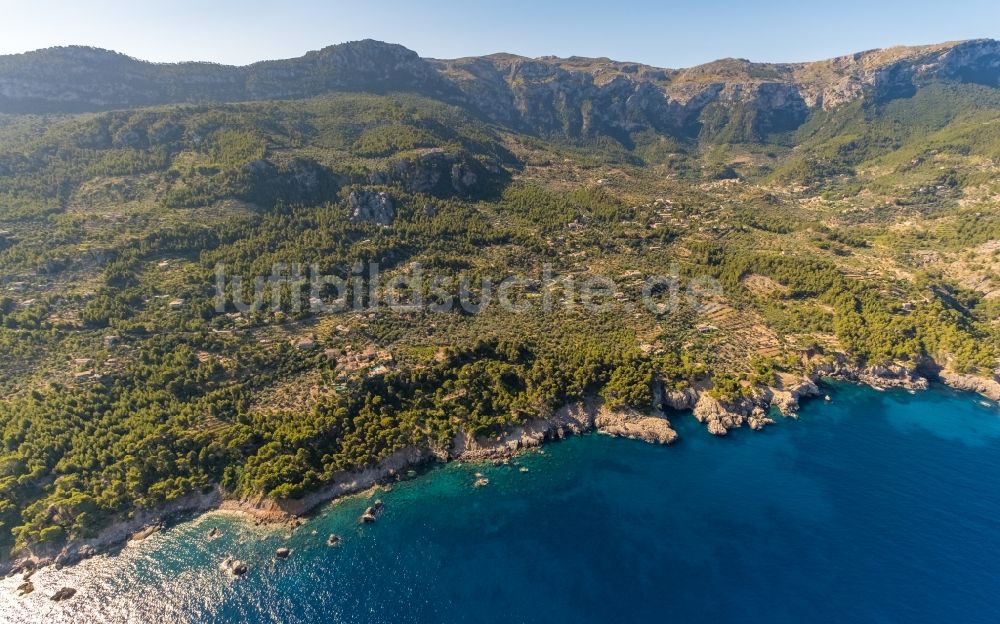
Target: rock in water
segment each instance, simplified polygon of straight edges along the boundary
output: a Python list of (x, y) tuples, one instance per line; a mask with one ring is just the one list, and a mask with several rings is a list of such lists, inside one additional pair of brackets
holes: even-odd
[(69, 587), (63, 587), (50, 597), (50, 600), (55, 601), (60, 601), (67, 600), (73, 597), (77, 591), (75, 588)]
[(728, 431), (724, 425), (720, 421), (716, 420), (709, 420), (707, 426), (709, 433), (718, 436), (725, 436)]
[(361, 518), (361, 523), (374, 523), (382, 513), (384, 505), (381, 500), (376, 500), (372, 505), (367, 508)]
[(17, 587), (18, 594), (21, 596), (24, 596), (33, 592), (35, 588), (33, 584), (30, 580), (26, 580)]
[(774, 420), (768, 416), (766, 412), (760, 406), (754, 407), (750, 415), (747, 419), (749, 426), (754, 430), (759, 430), (763, 429), (765, 425), (774, 423)]
[(277, 559), (286, 559), (290, 556), (291, 552), (290, 548), (283, 547), (279, 547), (274, 554)]
[(160, 524), (153, 524), (142, 529), (133, 534), (129, 539), (131, 541), (141, 541), (151, 536), (162, 528)]
[(339, 535), (335, 534), (329, 534), (327, 541), (328, 546), (335, 546), (341, 543), (342, 539)]
[(222, 570), (230, 573), (236, 576), (241, 576), (247, 573), (249, 569), (248, 563), (236, 559), (230, 556), (225, 559), (220, 566)]

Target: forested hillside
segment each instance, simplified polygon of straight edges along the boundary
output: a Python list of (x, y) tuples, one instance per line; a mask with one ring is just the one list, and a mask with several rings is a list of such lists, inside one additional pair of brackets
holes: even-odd
[[(345, 470), (372, 465), (409, 446), (447, 454), (459, 433), (488, 438), (587, 396), (646, 412), (668, 408), (662, 396), (696, 387), (732, 409), (823, 368), (939, 370), (993, 381), (1000, 365), (1000, 53), (994, 41), (868, 52), (814, 64), (761, 65), (732, 59), (688, 70), (668, 70), (601, 59), (524, 59), (507, 55), (439, 62), (379, 41), (340, 45), (294, 59), (234, 68), (204, 64), (154, 65), (104, 51), (68, 47), (0, 58), (0, 466), (0, 543), (5, 553), (91, 535), (114, 520), (217, 485), (229, 496), (298, 498)], [(263, 305), (249, 309), (255, 277), (270, 277), (276, 264), (309, 267), (345, 280), (366, 305), (330, 311), (312, 310), (309, 283), (264, 284)], [(448, 311), (392, 309), (384, 294), (352, 285), (374, 262), (387, 283), (419, 269), (445, 278), (443, 291), (399, 289), (409, 301), (419, 294)], [(499, 283), (512, 275), (524, 276), (510, 295), (528, 309), (487, 308), (478, 314), (456, 303), (462, 280)], [(675, 276), (683, 296), (669, 310), (643, 305), (643, 282), (652, 276)], [(546, 273), (581, 284), (598, 275), (617, 286), (596, 309)], [(221, 310), (215, 293), (220, 273), (228, 285)], [(716, 289), (691, 290), (708, 280)]]

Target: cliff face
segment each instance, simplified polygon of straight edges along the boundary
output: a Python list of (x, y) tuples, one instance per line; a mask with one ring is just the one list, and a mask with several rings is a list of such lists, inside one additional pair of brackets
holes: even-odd
[(204, 63), (152, 64), (109, 51), (78, 47), (58, 48), (0, 57), (0, 112), (79, 112), (185, 102), (210, 102), (302, 98), (334, 91), (411, 91), (467, 107), (497, 123), (538, 133), (582, 137), (599, 134), (622, 135), (647, 129), (680, 137), (729, 127), (732, 140), (752, 139), (799, 126), (812, 110), (832, 108), (859, 98), (883, 100), (910, 95), (926, 81), (945, 80), (1000, 86), (1000, 41), (985, 40), (870, 51), (813, 63), (763, 64), (728, 58), (682, 71), (602, 59), (544, 57), (533, 59), (504, 54), (451, 60), (424, 59), (402, 46), (368, 40), (326, 47), (297, 58), (236, 67)]
[(577, 136), (603, 131), (610, 134), (648, 129), (671, 134), (693, 134), (708, 126), (738, 123), (737, 139), (756, 139), (768, 133), (796, 128), (815, 109), (829, 109), (862, 97), (881, 101), (912, 94), (921, 84), (933, 80), (950, 80), (1000, 86), (1000, 42), (987, 39), (950, 44), (871, 51), (814, 63), (786, 64), (759, 64), (740, 59), (726, 59), (685, 70), (669, 70), (602, 59), (533, 59), (504, 55), (436, 62), (439, 70), (456, 84), (470, 104), (496, 121), (543, 133), (554, 132)]

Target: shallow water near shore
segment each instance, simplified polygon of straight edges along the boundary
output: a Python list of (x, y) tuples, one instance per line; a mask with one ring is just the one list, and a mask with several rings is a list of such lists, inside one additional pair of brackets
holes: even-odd
[[(671, 419), (682, 438), (670, 448), (595, 435), (574, 438), (517, 458), (508, 466), (450, 464), (394, 485), (391, 491), (348, 498), (329, 507), (295, 531), (259, 528), (240, 518), (212, 513), (129, 545), (115, 556), (102, 555), (63, 570), (43, 569), (34, 576), (35, 594), (17, 598), (18, 576), (0, 583), (0, 622), (397, 622), (640, 621), (795, 622), (996, 622), (1000, 602), (1000, 408), (978, 396), (937, 387), (917, 394), (835, 385), (832, 402), (815, 400), (804, 405), (800, 420), (783, 420), (760, 433), (743, 430), (715, 439), (688, 414)], [(385, 502), (385, 512), (374, 525), (358, 525), (358, 516), (376, 495)], [(249, 562), (250, 572), (236, 580), (218, 568), (228, 554)], [(66, 584), (80, 591), (66, 603), (52, 603), (47, 597)], [(282, 545), (293, 549), (288, 560), (275, 561), (274, 551)], [(343, 536), (339, 547), (325, 544), (330, 532)], [(473, 488), (478, 471), (490, 480), (485, 487)], [(206, 539), (211, 528), (220, 528), (222, 537)]]

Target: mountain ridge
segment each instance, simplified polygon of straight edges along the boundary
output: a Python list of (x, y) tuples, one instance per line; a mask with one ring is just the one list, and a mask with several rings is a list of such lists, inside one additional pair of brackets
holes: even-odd
[(750, 120), (735, 139), (756, 140), (767, 134), (798, 128), (812, 110), (827, 110), (861, 98), (886, 100), (911, 94), (922, 81), (941, 79), (1000, 86), (1000, 41), (980, 39), (919, 46), (876, 49), (820, 61), (800, 63), (756, 63), (743, 59), (723, 59), (685, 69), (658, 68), (645, 64), (575, 56), (530, 58), (504, 53), (454, 59), (429, 59), (400, 45), (368, 39), (329, 46), (292, 59), (262, 61), (241, 67), (199, 62), (154, 64), (100, 48), (74, 47), (53, 48), (0, 57), (0, 113), (77, 113), (185, 103), (216, 103), (307, 98), (339, 91), (409, 91), (471, 109), (490, 121), (543, 135), (557, 134), (575, 138), (604, 134), (614, 136), (647, 129), (684, 138), (700, 131), (706, 112), (729, 119), (743, 116)]

